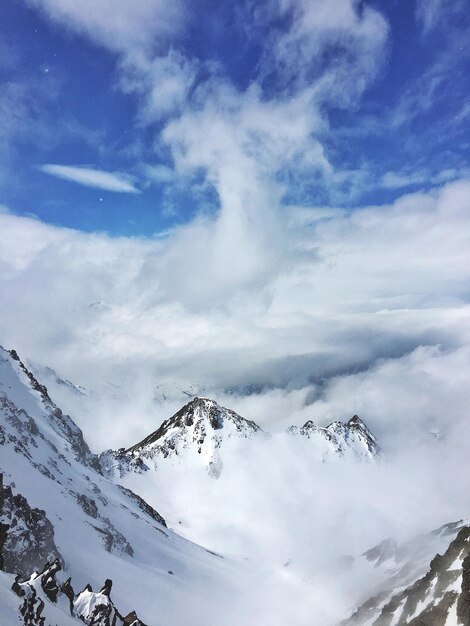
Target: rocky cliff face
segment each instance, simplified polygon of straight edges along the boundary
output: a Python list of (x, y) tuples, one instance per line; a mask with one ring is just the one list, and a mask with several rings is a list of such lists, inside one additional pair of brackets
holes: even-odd
[(63, 559), (55, 543), (53, 526), (43, 510), (31, 507), (26, 499), (20, 494), (14, 494), (11, 486), (3, 484), (3, 474), (0, 474), (0, 523), (3, 530), (0, 542), (0, 569), (10, 573), (19, 574), (24, 576), (41, 567), (46, 561), (55, 560), (63, 564)]
[[(343, 626), (470, 626), (470, 526), (460, 523), (450, 524), (434, 532), (453, 537), (442, 555), (438, 553), (432, 558), (425, 574), (414, 578), (411, 574), (413, 567), (417, 565), (411, 561), (400, 563), (400, 549), (395, 543), (385, 542), (363, 555), (378, 567), (386, 561), (395, 561), (396, 565), (391, 571), (391, 576), (380, 591), (361, 605), (349, 619), (343, 622)], [(417, 553), (414, 558), (419, 558)]]

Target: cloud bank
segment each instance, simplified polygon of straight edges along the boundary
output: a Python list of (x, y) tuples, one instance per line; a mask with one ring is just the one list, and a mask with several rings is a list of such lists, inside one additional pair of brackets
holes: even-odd
[[(347, 213), (295, 207), (277, 216), (273, 224), (284, 237), (259, 234), (266, 247), (254, 245), (259, 239), (256, 231), (247, 243), (244, 230), (232, 229), (227, 246), (218, 246), (220, 217), (203, 217), (155, 239), (113, 238), (103, 234), (85, 234), (5, 213), (1, 214), (0, 266), (2, 345), (14, 347), (38, 362), (51, 365), (72, 381), (92, 387), (97, 377), (121, 385), (130, 398), (140, 392), (150, 404), (143, 403), (142, 413), (150, 412), (154, 383), (170, 380), (197, 384), (216, 393), (231, 387), (234, 391), (314, 388), (301, 401), (311, 405), (329, 379), (372, 369), (383, 361), (399, 359), (423, 346), (448, 352), (467, 346), (469, 337), (468, 315), (470, 182), (447, 183), (439, 192), (405, 195), (391, 206), (369, 207)], [(269, 410), (255, 416), (265, 424), (269, 421)], [(328, 420), (335, 411), (324, 410), (321, 415)], [(141, 432), (149, 425), (143, 414)], [(364, 413), (365, 403), (354, 411)], [(268, 249), (272, 263), (265, 262)]]

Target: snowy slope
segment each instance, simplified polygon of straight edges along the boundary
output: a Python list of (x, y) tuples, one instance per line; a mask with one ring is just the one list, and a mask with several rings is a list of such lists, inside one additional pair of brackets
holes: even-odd
[(381, 626), (387, 624), (398, 626), (467, 626), (470, 622), (470, 529), (467, 522), (462, 521), (446, 525), (432, 532), (418, 537), (400, 546), (390, 539), (363, 554), (363, 558), (351, 569), (351, 575), (358, 576), (361, 568), (367, 567), (366, 563), (374, 569), (369, 573), (376, 578), (376, 585), (372, 595), (360, 605), (350, 618), (344, 622), (344, 626)]
[(79, 428), (54, 405), (46, 390), (23, 365), (16, 354), (0, 348), (0, 470), (5, 476), (5, 482), (14, 483), (15, 489), (25, 497), (31, 506), (43, 509), (54, 527), (56, 545), (65, 562), (64, 567), (79, 589), (89, 582), (96, 588), (107, 578), (112, 577), (114, 581), (114, 595), (124, 614), (138, 606), (143, 621), (151, 625), (157, 623), (187, 624), (182, 602), (191, 603), (193, 624), (206, 624), (209, 614), (213, 615), (229, 604), (237, 594), (236, 565), (184, 540), (168, 530), (162, 517), (138, 497), (103, 476), (96, 456), (90, 452)]
[[(320, 524), (317, 502), (320, 495), (334, 499), (334, 494), (347, 474), (349, 481), (355, 467), (361, 466), (359, 481), (370, 471), (374, 471), (374, 460), (379, 453), (377, 441), (357, 415), (346, 423), (336, 422), (325, 428), (319, 428), (308, 422), (305, 426), (274, 434), (267, 433), (254, 422), (207, 398), (195, 398), (139, 443), (116, 451), (109, 450), (100, 455), (102, 472), (138, 494), (153, 506), (158, 506), (170, 526), (187, 538), (217, 551), (244, 557), (269, 558), (277, 567), (295, 561), (298, 575), (308, 580), (312, 569), (318, 561), (317, 536), (308, 516)], [(272, 520), (268, 532), (261, 532), (268, 520)]]

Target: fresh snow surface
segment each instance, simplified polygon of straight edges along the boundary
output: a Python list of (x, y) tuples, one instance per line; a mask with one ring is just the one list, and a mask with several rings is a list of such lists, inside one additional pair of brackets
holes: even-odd
[[(96, 593), (107, 578), (113, 579), (113, 600), (123, 615), (133, 610), (150, 626), (194, 624), (294, 626), (333, 626), (379, 589), (398, 590), (425, 573), (432, 556), (446, 548), (459, 528), (434, 532), (401, 546), (387, 542), (367, 557), (357, 549), (371, 546), (363, 526), (381, 530), (382, 518), (373, 519), (369, 500), (361, 501), (361, 487), (382, 468), (377, 442), (358, 417), (319, 428), (312, 422), (270, 436), (251, 421), (202, 397), (193, 401), (140, 442), (117, 452), (108, 451), (99, 458), (91, 452), (74, 420), (61, 412), (41, 386), (8, 351), (0, 348), (0, 470), (15, 492), (25, 496), (31, 506), (43, 509), (55, 528), (55, 542), (65, 561), (64, 575), (71, 576), (75, 591), (90, 583)], [(10, 597), (8, 577), (3, 577), (0, 592), (10, 615), (16, 606)], [(81, 402), (85, 396), (58, 382), (54, 383)], [(125, 488), (139, 494), (165, 518), (168, 528), (156, 512)], [(348, 517), (348, 536), (343, 536), (341, 522)]]
[[(104, 452), (100, 458), (104, 473), (137, 493), (162, 512), (171, 526), (184, 536), (217, 551), (244, 556), (250, 555), (264, 558), (263, 551), (269, 551), (279, 567), (289, 560), (299, 564), (303, 559), (308, 569), (302, 574), (307, 577), (311, 567), (308, 562), (319, 558), (314, 547), (316, 539), (304, 524), (308, 512), (317, 518), (315, 503), (319, 495), (314, 481), (308, 479), (309, 474), (317, 480), (325, 473), (324, 490), (338, 471), (341, 476), (346, 472), (352, 477), (356, 466), (374, 463), (380, 452), (378, 444), (363, 422), (356, 416), (346, 423), (336, 422), (325, 428), (318, 428), (310, 421), (301, 428), (294, 427), (271, 436), (255, 423), (207, 398), (195, 398), (141, 441), (127, 449)], [(257, 530), (264, 527), (268, 515), (284, 526), (279, 533), (275, 527), (262, 534)], [(291, 536), (302, 537), (312, 546), (312, 553), (289, 543)], [(233, 532), (227, 532), (229, 523)], [(364, 467), (362, 471), (373, 471)]]
[(192, 623), (206, 624), (210, 616), (217, 616), (222, 609), (228, 623), (232, 622), (233, 612), (229, 609), (242, 596), (239, 581), (247, 580), (249, 573), (243, 575), (246, 565), (224, 559), (183, 539), (157, 522), (144, 510), (140, 508), (137, 500), (94, 469), (92, 454), (79, 450), (80, 431), (67, 416), (57, 417), (39, 391), (35, 390), (18, 362), (2, 349), (0, 353), (0, 398), (2, 438), (0, 469), (5, 475), (5, 483), (13, 482), (15, 491), (25, 496), (31, 506), (43, 509), (55, 527), (55, 542), (65, 561), (65, 568), (78, 589), (90, 582), (94, 588), (100, 588), (106, 578), (113, 578), (113, 595), (119, 608), (125, 613), (135, 609), (143, 620), (151, 626), (156, 623), (187, 624), (187, 606), (191, 606)]
[[(61, 412), (38, 381), (7, 351), (0, 349), (0, 468), (6, 484), (13, 484), (13, 490), (27, 498), (29, 505), (43, 509), (55, 528), (55, 542), (64, 560), (64, 574), (71, 577), (76, 590), (90, 583), (95, 591), (100, 589), (107, 578), (113, 579), (113, 601), (124, 615), (134, 609), (148, 626), (164, 625), (187, 626), (189, 615), (192, 625), (222, 624), (228, 626), (253, 623), (280, 626), (290, 622), (299, 626), (310, 624), (313, 616), (325, 626), (336, 623), (347, 611), (347, 600), (339, 598), (332, 587), (330, 602), (325, 602), (325, 589), (310, 578), (309, 570), (291, 558), (296, 549), (280, 544), (269, 559), (260, 559), (254, 545), (276, 542), (277, 535), (270, 536), (268, 524), (257, 525), (262, 510), (265, 520), (272, 514), (261, 499), (252, 519), (246, 518), (246, 507), (237, 505), (241, 483), (249, 494), (257, 487), (253, 463), (267, 468), (268, 455), (282, 451), (274, 437), (270, 438), (255, 425), (229, 412), (220, 414), (215, 406), (215, 435), (221, 435), (227, 427), (233, 436), (218, 440), (209, 432), (206, 456), (191, 447), (184, 448), (188, 460), (180, 464), (180, 455), (169, 455), (165, 471), (145, 472), (168, 480), (148, 487), (156, 487), (150, 499), (156, 510), (162, 513), (162, 506), (173, 514), (169, 526), (193, 539), (206, 524), (209, 541), (196, 545), (160, 523), (157, 515), (109, 477), (101, 475), (97, 457), (88, 448), (79, 429), (71, 418)], [(211, 522), (204, 512), (204, 501), (211, 516), (218, 497), (220, 501), (219, 520), (225, 519), (225, 532), (219, 523), (219, 536), (209, 537)], [(224, 452), (222, 471), (209, 476), (207, 462), (210, 454)], [(299, 453), (313, 460), (311, 440), (299, 436)], [(305, 557), (305, 565), (315, 563), (316, 547), (314, 542)], [(222, 554), (216, 552), (214, 544), (224, 545), (224, 536), (230, 549)], [(239, 446), (247, 445), (241, 457), (248, 459), (246, 464), (239, 465)], [(283, 472), (279, 464), (270, 478), (276, 482)], [(186, 481), (186, 488), (177, 493), (174, 489), (180, 480)], [(279, 502), (289, 514), (285, 491)], [(238, 531), (242, 528), (249, 529), (249, 541)], [(217, 485), (223, 490), (217, 493), (211, 490)], [(191, 468), (196, 482), (189, 480)], [(174, 469), (177, 481), (169, 478)], [(184, 520), (176, 513), (180, 507)], [(315, 458), (312, 470), (320, 462)], [(250, 446), (256, 440), (260, 445)], [(230, 509), (224, 508), (230, 500)]]

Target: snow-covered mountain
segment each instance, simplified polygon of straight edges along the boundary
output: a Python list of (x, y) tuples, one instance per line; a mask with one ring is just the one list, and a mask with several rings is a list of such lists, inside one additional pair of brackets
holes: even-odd
[[(100, 455), (101, 468), (106, 475), (122, 477), (129, 472), (143, 473), (151, 468), (161, 467), (166, 460), (197, 459), (198, 465), (205, 466), (210, 476), (218, 478), (223, 470), (224, 449), (231, 440), (248, 440), (256, 442), (264, 442), (272, 436), (253, 421), (245, 418), (209, 399), (196, 397), (183, 407), (174, 415), (162, 423), (160, 427), (135, 445), (115, 451), (109, 450)], [(361, 419), (356, 415), (345, 423), (336, 421), (325, 427), (318, 427), (311, 421), (306, 422), (303, 427), (292, 426), (284, 433), (277, 433), (276, 438), (285, 438), (288, 442), (298, 438), (305, 438), (311, 441), (311, 454), (323, 460), (329, 457), (348, 458), (354, 460), (361, 458), (372, 460), (380, 454), (380, 449), (376, 439)]]
[[(187, 625), (217, 624), (236, 626), (253, 623), (273, 626), (319, 624), (331, 626), (350, 614), (347, 625), (469, 626), (470, 564), (468, 554), (470, 532), (466, 523), (452, 523), (400, 546), (389, 538), (355, 559), (349, 557), (328, 569), (315, 526), (310, 533), (311, 520), (320, 513), (316, 499), (319, 488), (324, 488), (331, 509), (344, 492), (335, 490), (336, 481), (351, 473), (353, 490), (386, 464), (373, 463), (381, 451), (375, 438), (358, 416), (320, 428), (312, 422), (271, 435), (252, 422), (206, 398), (195, 398), (139, 443), (97, 456), (90, 449), (77, 424), (56, 405), (47, 389), (15, 354), (0, 348), (0, 473), (5, 481), (0, 490), (0, 588), (1, 626), (44, 626), (70, 626), (84, 623), (90, 626)], [(187, 539), (196, 540), (212, 550), (196, 545)], [(72, 390), (79, 402), (84, 397)], [(179, 528), (179, 535), (167, 527)]]
[(334, 421), (326, 427), (318, 427), (310, 419), (301, 427), (292, 426), (286, 431), (290, 434), (296, 436), (302, 436), (312, 440), (324, 455), (333, 454), (341, 457), (351, 455), (360, 458), (367, 458), (372, 459), (380, 454), (380, 448), (376, 439), (362, 420), (356, 414), (348, 422)]
[(196, 397), (174, 415), (162, 423), (160, 427), (138, 443), (127, 449), (121, 449), (116, 452), (108, 451), (100, 456), (101, 466), (105, 473), (112, 474), (117, 470), (121, 476), (127, 471), (144, 471), (150, 467), (156, 467), (163, 459), (189, 456), (193, 459), (199, 459), (201, 463), (206, 466), (210, 475), (216, 477), (220, 474), (222, 465), (221, 452), (227, 441), (234, 438), (249, 439), (256, 437), (269, 436), (255, 422), (246, 419), (229, 409), (219, 406), (214, 400)]
[[(387, 540), (362, 555), (362, 563), (357, 564), (359, 568), (365, 566), (364, 559), (373, 569), (373, 575), (376, 579), (376, 587), (373, 594), (356, 609), (351, 617), (343, 622), (341, 626), (459, 626), (468, 626), (470, 622), (470, 527), (467, 520), (448, 524), (430, 533), (418, 537), (399, 547), (393, 540)], [(351, 573), (356, 576), (358, 571), (353, 568)]]
[[(192, 623), (207, 624), (210, 615), (216, 614), (218, 606), (237, 593), (239, 576), (234, 575), (235, 564), (183, 539), (168, 529), (162, 516), (134, 493), (103, 476), (97, 456), (90, 451), (81, 431), (70, 417), (64, 414), (53, 402), (46, 389), (21, 362), (16, 352), (0, 349), (0, 471), (13, 491), (4, 500), (1, 523), (8, 528), (4, 543), (10, 563), (15, 563), (15, 571), (31, 575), (30, 566), (35, 569), (44, 568), (44, 559), (54, 557), (62, 560), (67, 576), (71, 576), (76, 588), (84, 588), (87, 583), (98, 589), (106, 579), (112, 576), (114, 582), (113, 593), (124, 616), (137, 607), (144, 622), (152, 626), (157, 623), (177, 625), (188, 624), (186, 611), (177, 609), (182, 605), (182, 588), (185, 602), (192, 605)], [(217, 590), (215, 599), (207, 593), (208, 589)], [(55, 532), (51, 543), (51, 526)], [(32, 527), (38, 532), (35, 539)]]

